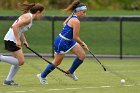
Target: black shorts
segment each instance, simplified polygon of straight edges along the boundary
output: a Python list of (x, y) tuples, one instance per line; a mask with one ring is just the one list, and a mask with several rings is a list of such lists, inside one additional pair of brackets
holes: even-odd
[(15, 45), (17, 44), (12, 41), (8, 41), (4, 40), (5, 45), (5, 49), (11, 52), (15, 52), (16, 51), (21, 49)]

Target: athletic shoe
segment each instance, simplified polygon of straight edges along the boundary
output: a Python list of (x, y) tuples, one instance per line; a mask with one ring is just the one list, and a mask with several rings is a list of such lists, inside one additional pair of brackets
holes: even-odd
[(74, 73), (72, 74), (68, 73), (70, 74), (64, 74), (67, 76), (71, 78), (76, 81), (78, 80), (78, 79)]
[(14, 86), (19, 86), (19, 84), (14, 82), (13, 80), (9, 81), (7, 81), (5, 80), (3, 84), (3, 85)]
[(47, 78), (42, 78), (41, 75), (42, 74), (37, 74), (37, 78), (39, 79), (40, 83), (44, 85), (49, 83), (48, 82), (46, 79)]

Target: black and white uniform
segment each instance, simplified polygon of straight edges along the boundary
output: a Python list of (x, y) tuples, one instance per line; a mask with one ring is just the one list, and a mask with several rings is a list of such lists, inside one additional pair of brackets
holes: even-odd
[[(9, 28), (9, 30), (5, 36), (4, 39), (5, 45), (5, 49), (11, 52), (13, 52), (19, 50), (20, 48), (16, 46), (16, 40), (13, 30), (13, 28), (11, 28), (13, 27)], [(30, 23), (27, 25), (20, 27), (18, 33), (20, 39), (21, 34), (29, 30), (29, 29), (32, 25), (32, 14), (30, 13), (27, 14), (30, 15), (31, 19)], [(12, 26), (15, 24), (16, 23), (21, 20), (20, 16), (13, 24)]]

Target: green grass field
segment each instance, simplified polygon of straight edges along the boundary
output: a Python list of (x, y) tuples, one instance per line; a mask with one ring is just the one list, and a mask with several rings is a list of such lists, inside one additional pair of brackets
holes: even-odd
[[(115, 71), (112, 73), (117, 73), (122, 76), (125, 80), (126, 78), (126, 82), (123, 86), (120, 82), (121, 78), (113, 74), (108, 71), (104, 72), (100, 65), (98, 65), (94, 59), (88, 58), (84, 61), (86, 62), (80, 66), (76, 72), (76, 74), (79, 79), (78, 81), (74, 81), (70, 78), (65, 76), (62, 72), (58, 71), (57, 69), (49, 75), (47, 79), (49, 83), (48, 85), (41, 85), (35, 75), (39, 73), (46, 67), (47, 63), (46, 63), (42, 60), (38, 58), (26, 58), (26, 62), (25, 62), (24, 66), (22, 66), (20, 70), (17, 74), (14, 80), (18, 82), (22, 85), (17, 87), (13, 86), (3, 86), (2, 84), (6, 77), (9, 70), (10, 65), (9, 65), (5, 63), (0, 63), (0, 93), (139, 93), (140, 89), (139, 87), (140, 85), (140, 67), (139, 69), (140, 64), (139, 59), (126, 59), (122, 60), (116, 59), (100, 59), (100, 60), (106, 67), (112, 69), (110, 70)], [(60, 66), (62, 68), (66, 70), (70, 67), (72, 59), (73, 58), (65, 58)], [(53, 59), (48, 59), (51, 60)]]

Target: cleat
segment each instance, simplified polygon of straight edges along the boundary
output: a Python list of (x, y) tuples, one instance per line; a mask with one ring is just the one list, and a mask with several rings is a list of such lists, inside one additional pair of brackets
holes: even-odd
[(5, 80), (3, 84), (3, 85), (7, 86), (5, 85), (10, 86), (19, 86), (19, 84), (14, 82), (13, 80), (9, 81), (7, 81)]
[(39, 79), (40, 83), (44, 85), (49, 83), (48, 82), (46, 79), (47, 78), (42, 78), (41, 75), (42, 74), (37, 74), (37, 78)]
[(74, 73), (73, 74), (67, 73), (69, 74), (64, 74), (67, 76), (71, 78), (76, 81), (78, 80), (78, 79)]

